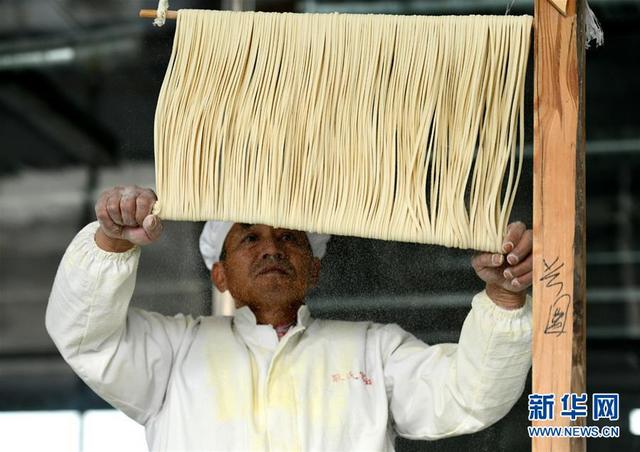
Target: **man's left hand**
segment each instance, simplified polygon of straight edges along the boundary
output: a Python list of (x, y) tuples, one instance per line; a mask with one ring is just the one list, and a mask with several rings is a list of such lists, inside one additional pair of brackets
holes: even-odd
[(532, 285), (532, 247), (533, 239), (532, 230), (526, 228), (524, 223), (519, 221), (509, 224), (502, 246), (503, 254), (484, 253), (475, 255), (471, 262), (476, 273), (486, 284), (487, 295), (498, 305), (506, 309), (517, 309), (525, 303), (526, 289)]

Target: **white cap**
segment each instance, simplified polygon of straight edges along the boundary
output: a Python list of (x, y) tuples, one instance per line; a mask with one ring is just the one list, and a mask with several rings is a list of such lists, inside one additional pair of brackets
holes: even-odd
[[(205, 224), (201, 234), (199, 243), (200, 247), (200, 251), (207, 268), (211, 269), (214, 263), (218, 261), (220, 256), (225, 239), (234, 222), (224, 221), (207, 221)], [(326, 251), (327, 243), (331, 236), (327, 234), (323, 234), (306, 232), (314, 257), (322, 258)]]

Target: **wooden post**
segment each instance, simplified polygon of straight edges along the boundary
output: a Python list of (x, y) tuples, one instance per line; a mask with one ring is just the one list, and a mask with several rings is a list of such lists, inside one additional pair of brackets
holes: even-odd
[[(567, 0), (565, 15), (558, 8), (557, 2), (546, 0), (535, 0), (534, 85), (534, 211), (533, 328), (533, 393), (556, 395), (553, 421), (534, 421), (534, 425), (546, 426), (584, 425), (585, 418), (579, 418), (573, 423), (566, 417), (560, 416), (562, 395), (566, 393), (586, 393), (586, 370), (585, 329), (586, 325), (585, 248), (585, 166), (584, 101), (584, 0)], [(582, 451), (586, 449), (585, 438), (532, 438), (532, 451)]]

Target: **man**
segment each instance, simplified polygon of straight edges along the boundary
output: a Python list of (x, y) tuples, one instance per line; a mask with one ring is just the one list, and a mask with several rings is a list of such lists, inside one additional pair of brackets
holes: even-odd
[(158, 240), (162, 230), (161, 221), (151, 213), (156, 194), (147, 189), (117, 187), (102, 194), (95, 207), (99, 223), (88, 224), (69, 245), (58, 271), (47, 310), (46, 326), (61, 353), (81, 378), (104, 399), (145, 426), (150, 449), (172, 451), (239, 450), (277, 450), (352, 451), (393, 450), (395, 435), (417, 439), (433, 439), (473, 432), (492, 424), (506, 414), (521, 395), (530, 365), (531, 303), (525, 301), (525, 290), (531, 283), (531, 234), (521, 222), (510, 225), (505, 241), (506, 264), (503, 255), (479, 254), (472, 262), (478, 276), (486, 282), (486, 290), (475, 296), (458, 344), (427, 345), (395, 325), (313, 319), (304, 303), (305, 294), (318, 280), (322, 240), (309, 240), (306, 233), (260, 225), (211, 223), (203, 238), (203, 248), (216, 287), (233, 295), (238, 308), (233, 318), (176, 316), (169, 317), (128, 307), (134, 287), (140, 247)]

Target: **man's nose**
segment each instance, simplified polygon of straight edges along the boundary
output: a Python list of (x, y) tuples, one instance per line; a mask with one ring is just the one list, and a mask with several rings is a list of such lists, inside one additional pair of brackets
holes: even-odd
[(272, 236), (266, 236), (262, 241), (261, 253), (261, 257), (264, 259), (271, 257), (284, 258), (284, 252), (282, 248), (282, 244), (278, 241), (276, 237)]

